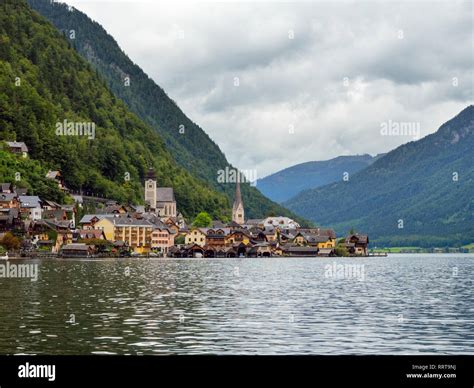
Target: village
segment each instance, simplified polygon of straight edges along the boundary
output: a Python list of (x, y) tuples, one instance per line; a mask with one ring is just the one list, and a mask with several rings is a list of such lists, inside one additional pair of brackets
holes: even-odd
[[(188, 225), (179, 211), (172, 187), (159, 187), (154, 169), (149, 168), (144, 183), (144, 205), (125, 205), (109, 200), (97, 204), (94, 214), (82, 214), (86, 199), (83, 195), (69, 193), (60, 171), (48, 171), (46, 178), (54, 180), (60, 189), (67, 193), (74, 200), (74, 204), (59, 204), (46, 198), (30, 195), (25, 188), (18, 188), (12, 183), (0, 183), (0, 243), (7, 251), (2, 258), (15, 257), (131, 257), (212, 258), (291, 256), (295, 257), (368, 256), (368, 235), (353, 233), (338, 240), (334, 229), (312, 228), (303, 228), (293, 219), (281, 216), (274, 216), (261, 219), (245, 219), (245, 212), (239, 180), (236, 184), (235, 200), (232, 209), (232, 221), (227, 223), (217, 220), (211, 221), (207, 227)], [(28, 148), (24, 142), (6, 142), (11, 152), (27, 158)]]

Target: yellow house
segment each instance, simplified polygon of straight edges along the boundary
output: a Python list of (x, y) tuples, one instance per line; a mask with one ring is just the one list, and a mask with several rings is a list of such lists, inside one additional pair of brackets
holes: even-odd
[(312, 233), (299, 232), (294, 238), (293, 242), (300, 245), (310, 246), (320, 248), (335, 248), (336, 242), (336, 238), (331, 236)]
[(336, 244), (336, 239), (331, 238), (329, 237), (326, 241), (322, 241), (317, 243), (317, 247), (320, 248), (335, 248)]
[(185, 236), (185, 244), (187, 245), (192, 244), (196, 244), (202, 247), (206, 245), (206, 233), (204, 229), (195, 228), (188, 232)]
[(318, 235), (322, 236), (323, 237), (327, 237), (327, 241), (325, 242), (321, 242), (321, 245), (318, 245), (318, 248), (335, 248), (336, 246), (336, 234), (334, 230), (332, 229), (324, 229), (318, 228), (317, 231)]
[(154, 228), (153, 224), (145, 220), (142, 220), (125, 217), (116, 217), (111, 219), (114, 226), (114, 241), (122, 241), (127, 242), (129, 246), (133, 249), (135, 253), (146, 253), (150, 252), (152, 236), (151, 236)]
[(111, 219), (109, 218), (102, 218), (94, 224), (93, 229), (102, 230), (104, 233), (106, 240), (110, 241), (114, 241), (114, 233), (115, 233), (114, 229), (114, 225)]

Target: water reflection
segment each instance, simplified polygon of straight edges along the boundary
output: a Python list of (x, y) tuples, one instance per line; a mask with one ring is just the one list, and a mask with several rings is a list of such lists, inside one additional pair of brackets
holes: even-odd
[[(426, 353), (474, 354), (474, 297), (472, 292), (474, 267), (474, 255), (393, 255), (388, 258), (346, 259), (321, 258), (176, 260), (51, 260), (40, 262), (38, 282), (32, 282), (28, 279), (0, 279), (0, 354), (200, 354), (204, 353), (247, 354), (402, 354)], [(327, 278), (324, 267), (334, 263), (355, 263), (365, 265), (364, 281), (353, 278)]]

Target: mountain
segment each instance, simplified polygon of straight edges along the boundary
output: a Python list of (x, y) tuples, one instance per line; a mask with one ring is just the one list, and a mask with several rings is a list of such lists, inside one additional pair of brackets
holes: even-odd
[[(155, 167), (161, 184), (173, 186), (180, 209), (186, 217), (191, 218), (200, 211), (207, 210), (215, 217), (226, 217), (230, 215), (230, 204), (227, 197), (213, 190), (209, 185), (193, 177), (175, 162), (158, 133), (129, 111), (125, 104), (114, 96), (89, 64), (74, 50), (66, 39), (44, 18), (30, 9), (24, 0), (3, 0), (0, 6), (0, 143), (4, 148), (4, 140), (24, 141), (29, 148), (29, 161), (15, 159), (4, 150), (0, 151), (0, 180), (12, 182), (31, 188), (34, 194), (57, 198), (58, 194), (44, 180), (48, 168), (61, 170), (68, 187), (74, 190), (81, 189), (125, 202), (143, 203), (142, 181), (149, 166)], [(73, 131), (64, 133), (59, 125), (66, 121), (74, 125)], [(84, 136), (84, 127), (74, 126), (83, 123), (90, 126), (95, 125), (94, 131)], [(15, 178), (18, 171), (21, 179), (18, 183)]]
[[(28, 0), (30, 6), (46, 18), (69, 39), (71, 44), (93, 67), (106, 81), (107, 85), (118, 98), (124, 101), (128, 108), (160, 134), (170, 152), (180, 166), (218, 190), (225, 193), (229, 200), (233, 201), (236, 185), (217, 182), (218, 171), (233, 168), (219, 148), (199, 126), (190, 120), (170, 97), (123, 52), (113, 37), (109, 35), (101, 25), (93, 21), (86, 15), (76, 9), (71, 10), (66, 4), (52, 2), (48, 0)], [(247, 217), (258, 218), (273, 214), (279, 214), (297, 218), (304, 223), (306, 222), (281, 206), (269, 200), (254, 187), (244, 183), (241, 188)], [(129, 86), (124, 86), (127, 76), (130, 80)], [(70, 39), (70, 31), (74, 31), (74, 39)], [(184, 126), (184, 134), (179, 132), (180, 126)]]
[(345, 172), (349, 177), (358, 171), (370, 165), (382, 155), (373, 156), (366, 154), (365, 155), (345, 156), (341, 156), (325, 161), (314, 161), (302, 163), (285, 169), (268, 176), (257, 181), (257, 188), (266, 196), (274, 201), (281, 203), (291, 198), (306, 189), (316, 188), (331, 183), (336, 182), (343, 179)]
[(369, 234), (372, 243), (379, 245), (404, 246), (408, 245), (429, 246), (463, 245), (474, 241), (474, 107), (471, 105), (440, 127), (438, 131), (420, 140), (404, 144), (377, 160), (370, 166), (354, 175), (346, 182), (342, 181), (314, 189), (304, 191), (284, 204), (299, 214), (303, 214), (316, 223), (335, 227), (338, 234), (346, 233), (351, 228)]

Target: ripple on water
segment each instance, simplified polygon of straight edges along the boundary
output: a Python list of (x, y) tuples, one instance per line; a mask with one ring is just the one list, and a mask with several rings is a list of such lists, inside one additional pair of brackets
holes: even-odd
[[(388, 258), (352, 259), (285, 258), (259, 259), (180, 260), (72, 261), (45, 260), (40, 266), (41, 275), (35, 285), (10, 279), (0, 281), (0, 319), (2, 326), (0, 337), (0, 353), (25, 354), (288, 354), (474, 354), (474, 297), (472, 291), (472, 274), (474, 270), (474, 255), (392, 255)], [(365, 280), (325, 278), (325, 266), (334, 262), (364, 264)], [(130, 266), (132, 276), (125, 277), (125, 266)], [(458, 268), (457, 276), (453, 277), (453, 266)]]

